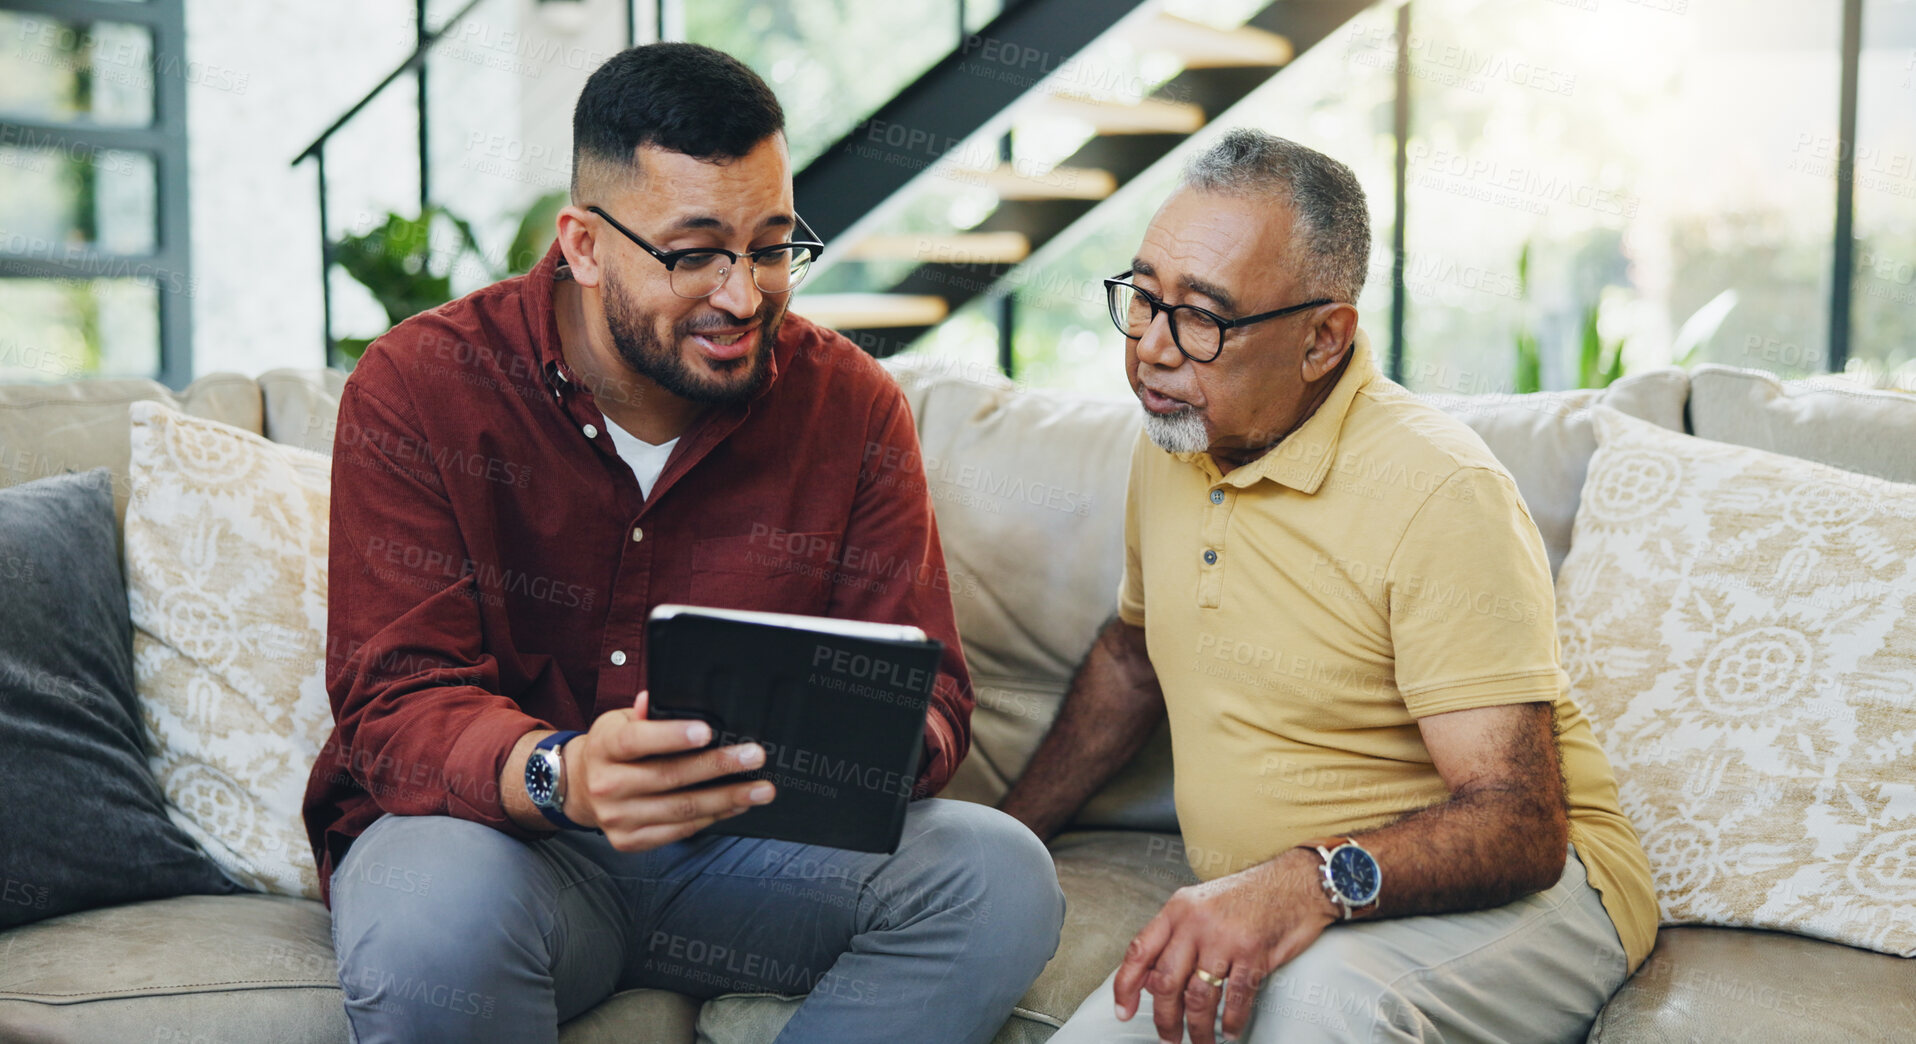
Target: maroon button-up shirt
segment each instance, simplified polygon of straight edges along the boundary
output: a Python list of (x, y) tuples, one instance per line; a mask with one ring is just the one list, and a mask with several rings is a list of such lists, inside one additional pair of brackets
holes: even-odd
[(645, 622), (652, 607), (666, 602), (790, 612), (916, 625), (946, 645), (927, 723), (919, 796), (940, 790), (967, 751), (972, 698), (908, 405), (888, 374), (847, 339), (789, 315), (773, 349), (773, 378), (748, 404), (712, 408), (683, 433), (647, 499), (613, 446), (593, 392), (563, 361), (553, 304), (554, 280), (567, 277), (556, 244), (536, 269), (399, 324), (371, 346), (345, 386), (338, 415), (332, 478), (327, 679), (336, 725), (310, 776), (303, 811), (328, 903), (330, 873), (355, 837), (382, 813), (454, 815), (524, 838), (535, 836), (506, 817), (497, 781), (514, 742), (531, 729), (586, 729), (601, 714), (630, 705), (645, 683)]

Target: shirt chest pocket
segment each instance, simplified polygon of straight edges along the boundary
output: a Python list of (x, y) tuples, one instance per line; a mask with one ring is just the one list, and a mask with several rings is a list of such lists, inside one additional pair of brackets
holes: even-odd
[(773, 529), (768, 533), (709, 538), (696, 541), (692, 547), (690, 590), (692, 604), (710, 607), (824, 615), (829, 603), (840, 535), (835, 532), (799, 533)]

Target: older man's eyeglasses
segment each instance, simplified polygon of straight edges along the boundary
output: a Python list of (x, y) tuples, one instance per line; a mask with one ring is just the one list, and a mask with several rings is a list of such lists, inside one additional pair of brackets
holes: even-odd
[(1281, 317), (1333, 302), (1322, 298), (1276, 310), (1235, 319), (1228, 319), (1202, 308), (1186, 304), (1172, 305), (1127, 281), (1134, 273), (1127, 271), (1103, 281), (1107, 291), (1109, 312), (1114, 325), (1128, 338), (1142, 338), (1160, 312), (1169, 313), (1171, 334), (1174, 344), (1185, 357), (1196, 363), (1212, 362), (1221, 352), (1225, 334), (1230, 330)]
[(658, 249), (595, 205), (585, 208), (599, 216), (666, 267), (672, 292), (683, 298), (699, 299), (711, 296), (721, 288), (742, 258), (748, 261), (753, 283), (764, 294), (786, 293), (796, 288), (804, 279), (813, 263), (822, 252), (823, 244), (801, 218), (795, 216), (797, 229), (802, 238), (750, 251), (743, 255), (721, 248), (698, 248), (670, 251)]

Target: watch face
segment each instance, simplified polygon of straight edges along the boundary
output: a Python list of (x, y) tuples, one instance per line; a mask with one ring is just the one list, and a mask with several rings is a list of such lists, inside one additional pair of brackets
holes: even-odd
[(1353, 907), (1364, 906), (1375, 900), (1381, 884), (1379, 868), (1373, 857), (1366, 851), (1353, 845), (1346, 845), (1331, 853), (1329, 869), (1333, 884)]
[(552, 801), (554, 782), (554, 772), (551, 764), (544, 751), (538, 751), (528, 760), (525, 777), (525, 781), (528, 794), (534, 804), (543, 807), (549, 806)]

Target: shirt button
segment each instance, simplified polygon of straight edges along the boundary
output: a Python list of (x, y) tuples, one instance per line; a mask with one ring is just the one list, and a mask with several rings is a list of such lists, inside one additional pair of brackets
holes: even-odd
[(1206, 549), (1203, 554), (1203, 559), (1206, 564), (1215, 564), (1218, 559), (1218, 555), (1216, 551), (1211, 549)]
[(583, 426), (582, 431), (588, 439), (596, 438), (598, 431), (595, 425), (589, 423)]
[(1221, 504), (1224, 499), (1224, 494), (1222, 490), (1212, 490), (1210, 494), (1210, 499), (1213, 504)]
[(635, 526), (631, 532), (631, 538), (633, 542), (640, 542), (643, 537), (643, 531), (641, 527)]
[(625, 664), (627, 658), (625, 653), (621, 650), (616, 650), (611, 653), (610, 658), (611, 663), (615, 666), (621, 666)]

